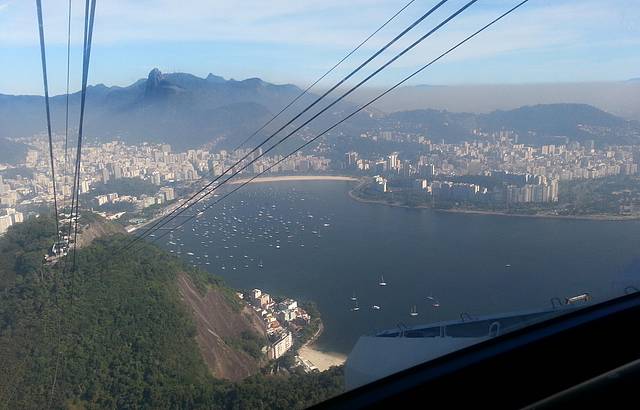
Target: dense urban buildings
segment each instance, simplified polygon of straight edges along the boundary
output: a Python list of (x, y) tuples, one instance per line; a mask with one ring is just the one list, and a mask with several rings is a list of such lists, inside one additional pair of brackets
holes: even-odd
[[(292, 299), (285, 299), (278, 302), (272, 299), (270, 295), (259, 289), (253, 289), (250, 294), (247, 301), (253, 306), (255, 311), (262, 317), (270, 344), (267, 349), (267, 354), (268, 358), (274, 360), (279, 358), (289, 351), (293, 345), (293, 334), (299, 332), (302, 328), (310, 323), (311, 317), (304, 309), (298, 306), (298, 302)], [(245, 295), (238, 295), (243, 298)]]
[[(403, 151), (364, 154), (355, 149), (330, 160), (335, 153), (324, 142), (310, 152), (300, 152), (283, 160), (281, 155), (265, 155), (242, 171), (242, 175), (254, 175), (260, 173), (311, 173), (336, 172), (375, 177), (372, 187), (381, 193), (392, 193), (400, 189), (410, 189), (435, 200), (503, 204), (554, 203), (559, 201), (559, 183), (589, 180), (620, 175), (637, 175), (638, 146), (614, 146), (596, 147), (593, 140), (580, 143), (564, 137), (556, 137), (557, 143), (532, 147), (518, 142), (518, 135), (510, 130), (491, 133), (477, 132), (477, 140), (456, 143), (436, 142), (424, 135), (392, 130), (362, 133), (358, 138), (364, 141), (394, 143), (413, 147)], [(221, 174), (249, 152), (249, 148), (235, 151), (194, 149), (175, 153), (169, 144), (126, 144), (119, 140), (103, 143), (89, 143), (84, 146), (79, 192), (90, 199), (90, 206), (110, 219), (118, 218), (125, 213), (143, 210), (152, 206), (170, 203), (178, 198), (177, 190), (188, 187), (202, 178), (212, 179)], [(53, 185), (51, 180), (47, 140), (41, 136), (27, 140), (31, 147), (23, 161), (8, 176), (0, 177), (0, 233), (23, 219), (23, 214), (37, 214), (37, 208), (53, 204)], [(72, 166), (66, 166), (63, 142), (59, 140), (54, 146), (57, 174), (58, 203), (60, 207), (69, 203), (73, 186)], [(115, 191), (94, 191), (97, 186), (111, 187), (120, 180), (138, 179), (156, 187), (152, 192), (123, 194)], [(244, 161), (243, 166), (263, 152), (259, 149)], [(66, 157), (73, 158), (74, 152), (67, 152)]]
[[(528, 146), (517, 143), (517, 135), (506, 131), (483, 136), (483, 140), (457, 143), (435, 143), (423, 136), (415, 137), (401, 133), (383, 132), (378, 135), (363, 134), (360, 138), (420, 144), (422, 148), (418, 155), (410, 155), (393, 152), (385, 156), (364, 158), (356, 151), (347, 152), (344, 157), (344, 168), (365, 173), (375, 173), (373, 188), (383, 193), (394, 191), (390, 181), (411, 181), (411, 188), (443, 200), (460, 201), (489, 201), (505, 203), (550, 203), (559, 201), (559, 182), (564, 181), (586, 180), (621, 175), (635, 175), (638, 171), (638, 165), (634, 159), (635, 146), (612, 146), (596, 149), (592, 140), (582, 144), (561, 139), (564, 143), (538, 146)], [(481, 181), (490, 182), (491, 187), (476, 183), (461, 182), (459, 177), (483, 177)]]
[(0, 208), (0, 234), (5, 233), (9, 227), (17, 223), (23, 222), (23, 214), (17, 211), (13, 208)]
[[(98, 144), (86, 144), (83, 150), (79, 191), (81, 195), (88, 194), (91, 198), (91, 205), (99, 212), (106, 205), (130, 205), (130, 209), (141, 210), (154, 205), (160, 205), (176, 200), (176, 187), (184, 187), (204, 177), (215, 177), (220, 175), (250, 150), (241, 150), (230, 152), (223, 150), (214, 153), (202, 149), (173, 153), (170, 144), (150, 144), (130, 145), (117, 141)], [(0, 179), (0, 207), (11, 209), (19, 208), (32, 210), (38, 206), (54, 204), (54, 193), (46, 138), (38, 137), (28, 141), (33, 148), (28, 151), (23, 163), (19, 164), (11, 178)], [(283, 156), (265, 156), (248, 167), (246, 173), (258, 173), (273, 165), (271, 173), (322, 172), (329, 170), (330, 159), (300, 153), (275, 165)], [(73, 185), (73, 168), (64, 164), (65, 156), (63, 142), (57, 142), (54, 149), (59, 208), (70, 202)], [(122, 195), (117, 192), (109, 192), (91, 195), (93, 187), (132, 178), (145, 181), (159, 187), (155, 194)], [(0, 228), (22, 221), (21, 216), (0, 221)], [(117, 212), (109, 217), (118, 217), (124, 212)], [(68, 152), (66, 156), (73, 159), (74, 153)], [(262, 153), (259, 149), (250, 159)]]

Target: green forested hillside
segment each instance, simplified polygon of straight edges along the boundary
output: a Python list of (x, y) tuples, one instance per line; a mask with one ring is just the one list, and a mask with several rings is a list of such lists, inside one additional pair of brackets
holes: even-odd
[(134, 256), (113, 257), (114, 251), (126, 237), (121, 235), (95, 240), (92, 245), (79, 251), (76, 272), (63, 271), (64, 261), (52, 268), (43, 266), (41, 261), (55, 231), (51, 219), (41, 218), (13, 227), (0, 241), (0, 388), (0, 408), (47, 408), (51, 400), (51, 408), (301, 408), (342, 390), (341, 368), (320, 374), (275, 377), (258, 375), (239, 383), (216, 380), (210, 375), (196, 344), (193, 318), (180, 299), (176, 282), (177, 272), (187, 271), (199, 287), (224, 285), (202, 272), (187, 269), (182, 263), (154, 246), (147, 245)]

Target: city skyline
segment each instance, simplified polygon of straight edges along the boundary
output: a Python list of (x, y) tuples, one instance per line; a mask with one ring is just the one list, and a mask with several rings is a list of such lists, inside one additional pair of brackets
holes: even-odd
[[(596, 148), (593, 139), (582, 144), (559, 137), (556, 143), (535, 146), (519, 143), (518, 134), (511, 131), (488, 133), (477, 130), (476, 139), (457, 143), (439, 143), (419, 133), (386, 130), (362, 133), (359, 138), (375, 144), (390, 143), (407, 146), (417, 144), (420, 150), (362, 155), (356, 151), (345, 152), (342, 160), (333, 160), (317, 153), (298, 153), (283, 161), (282, 154), (264, 157), (239, 174), (239, 178), (263, 174), (312, 174), (343, 173), (371, 180), (369, 186), (384, 197), (393, 192), (409, 192), (402, 184), (411, 183), (409, 190), (427, 202), (432, 198), (444, 201), (461, 200), (469, 204), (557, 203), (559, 199), (558, 184), (620, 176), (635, 176), (639, 168), (634, 158), (635, 146), (619, 145)], [(139, 212), (153, 206), (170, 207), (178, 198), (175, 189), (193, 189), (200, 182), (221, 175), (249, 150), (210, 150), (198, 148), (175, 152), (168, 143), (128, 144), (122, 141), (113, 141), (86, 144), (79, 190), (101, 214), (109, 219), (118, 219), (127, 214), (131, 224), (126, 230), (133, 230), (140, 223)], [(31, 146), (21, 166), (33, 173), (31, 177), (0, 178), (0, 205), (8, 208), (10, 212), (4, 216), (0, 235), (13, 224), (22, 222), (22, 212), (38, 204), (53, 204), (53, 196), (46, 140), (41, 137), (28, 138)], [(143, 193), (149, 186), (140, 188), (133, 194), (124, 194), (106, 183), (131, 178), (142, 180), (156, 187), (153, 192)], [(70, 198), (71, 191), (70, 175), (60, 171), (56, 177), (60, 201)], [(57, 138), (54, 148), (57, 169), (64, 170), (64, 142)], [(457, 178), (466, 176), (485, 177), (484, 181), (463, 182)], [(620, 208), (621, 213), (631, 209), (625, 205)], [(105, 186), (95, 193), (95, 186)], [(101, 209), (105, 204), (112, 208)]]
[[(45, 0), (0, 0), (0, 358), (0, 402), (11, 408), (252, 408), (371, 407), (420, 401), (426, 392), (445, 407), (531, 407), (614, 398), (628, 393), (631, 401), (637, 343), (608, 343), (611, 334), (623, 333), (640, 306), (640, 6), (639, 0), (244, 0)], [(535, 375), (549, 368), (561, 368), (565, 377), (536, 380)], [(498, 385), (511, 393), (504, 397), (485, 394)], [(597, 383), (611, 373), (621, 373), (612, 383)], [(584, 361), (590, 350), (598, 353), (596, 361)], [(449, 394), (470, 386), (471, 395)], [(589, 340), (584, 349), (566, 348)]]

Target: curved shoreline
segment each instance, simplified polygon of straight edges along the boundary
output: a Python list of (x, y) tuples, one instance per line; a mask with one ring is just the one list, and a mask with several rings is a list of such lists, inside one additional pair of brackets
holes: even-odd
[(623, 216), (601, 215), (561, 215), (539, 214), (512, 214), (503, 212), (495, 211), (472, 210), (460, 209), (433, 209), (438, 212), (451, 213), (459, 213), (470, 214), (487, 215), (513, 217), (528, 218), (562, 219), (573, 220), (607, 221), (629, 221), (640, 220), (640, 216)]
[(364, 203), (381, 205), (409, 209), (434, 209), (428, 206), (411, 206), (398, 203), (391, 203), (383, 200), (365, 199), (358, 196), (353, 192), (358, 189), (362, 185), (358, 185), (358, 186), (348, 191), (347, 195), (348, 194), (350, 198), (358, 202)]
[(324, 329), (324, 325), (321, 321), (319, 328), (313, 336), (299, 348), (297, 353), (300, 359), (308, 362), (317, 367), (319, 371), (324, 371), (329, 369), (330, 367), (343, 365), (346, 360), (346, 356), (335, 352), (331, 352), (323, 351), (313, 347), (317, 339), (322, 333)]
[(360, 186), (360, 185), (348, 191), (349, 198), (362, 203), (374, 204), (407, 209), (428, 209), (435, 212), (446, 213), (454, 213), (474, 215), (483, 215), (509, 217), (526, 218), (558, 219), (573, 220), (606, 221), (612, 221), (616, 222), (623, 221), (633, 221), (640, 220), (640, 215), (636, 216), (623, 216), (601, 215), (561, 215), (539, 214), (516, 214), (497, 211), (462, 209), (439, 209), (428, 206), (411, 206), (398, 203), (392, 203), (382, 200), (365, 199), (358, 196), (355, 192)]
[(320, 323), (318, 327), (318, 329), (313, 336), (302, 345), (299, 349), (305, 348), (305, 347), (309, 346), (314, 343), (324, 330), (324, 325), (322, 321), (320, 321)]
[[(279, 182), (292, 181), (358, 181), (359, 179), (354, 177), (344, 176), (320, 175), (297, 175), (293, 176), (280, 176), (260, 177), (256, 178), (250, 182), (251, 184), (256, 183)], [(249, 181), (252, 178), (244, 178), (229, 182), (229, 184), (235, 185), (244, 183)]]

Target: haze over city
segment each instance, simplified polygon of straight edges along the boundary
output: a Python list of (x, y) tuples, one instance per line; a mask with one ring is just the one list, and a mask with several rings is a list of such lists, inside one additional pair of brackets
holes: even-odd
[[(524, 408), (534, 403), (575, 402), (594, 386), (601, 396), (637, 375), (638, 339), (628, 325), (638, 320), (640, 296), (640, 2), (629, 0), (512, 0), (298, 1), (0, 0), (0, 408), (169, 408), (298, 409), (320, 404), (330, 408), (409, 407), (420, 401), (442, 408)], [(563, 369), (552, 377), (538, 377), (551, 369)]]

